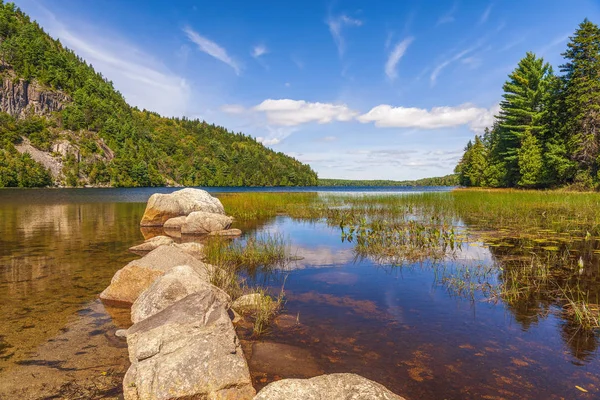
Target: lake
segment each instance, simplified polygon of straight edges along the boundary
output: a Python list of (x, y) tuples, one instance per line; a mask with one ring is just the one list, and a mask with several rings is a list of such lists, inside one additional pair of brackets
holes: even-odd
[[(279, 215), (235, 223), (245, 232), (240, 241), (252, 236), (279, 234), (286, 238), (296, 259), (284, 269), (247, 274), (248, 281), (270, 288), (274, 294), (284, 288), (286, 303), (267, 335), (255, 340), (240, 329), (255, 384), (258, 388), (275, 379), (293, 376), (305, 377), (334, 372), (354, 372), (381, 383), (407, 399), (468, 398), (593, 398), (600, 395), (600, 363), (597, 331), (583, 332), (553, 297), (532, 291), (514, 301), (505, 294), (492, 297), (487, 291), (465, 290), (449, 272), (460, 266), (464, 281), (464, 268), (496, 268), (485, 277), (492, 285), (509, 282), (506, 273), (517, 259), (542, 258), (566, 251), (582, 265), (577, 282), (587, 285), (587, 293), (598, 296), (600, 268), (598, 240), (576, 238), (575, 230), (542, 232), (540, 227), (529, 236), (526, 229), (491, 229), (482, 216), (459, 211), (452, 221), (462, 245), (453, 249), (400, 263), (392, 256), (357, 251), (358, 238), (344, 237), (339, 227), (322, 218), (301, 218)], [(56, 189), (0, 190), (0, 398), (118, 398), (122, 377), (128, 366), (126, 343), (113, 336), (116, 330), (130, 325), (128, 309), (104, 306), (97, 298), (117, 270), (136, 257), (126, 249), (144, 240), (139, 223), (150, 194), (177, 190), (172, 188), (142, 189)], [(335, 194), (406, 196), (443, 192), (446, 188), (385, 188), (273, 188), (265, 191), (322, 191)], [(301, 361), (274, 368), (261, 360), (258, 343), (273, 345)], [(216, 189), (210, 191), (230, 196), (240, 188)], [(471, 287), (485, 287), (479, 274)]]

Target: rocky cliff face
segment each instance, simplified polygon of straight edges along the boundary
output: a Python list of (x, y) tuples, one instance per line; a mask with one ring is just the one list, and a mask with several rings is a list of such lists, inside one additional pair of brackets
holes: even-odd
[(17, 80), (7, 75), (3, 80), (0, 92), (0, 111), (5, 112), (17, 118), (26, 116), (32, 113), (36, 115), (47, 115), (53, 112), (62, 110), (63, 108), (70, 100), (69, 96), (63, 93), (56, 91), (50, 91), (45, 89), (35, 82), (28, 82), (22, 79)]

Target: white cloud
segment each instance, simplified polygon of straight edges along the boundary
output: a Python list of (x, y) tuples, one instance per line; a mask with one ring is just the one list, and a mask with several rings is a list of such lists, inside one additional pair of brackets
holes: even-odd
[(261, 129), (265, 129), (269, 133), (265, 136), (259, 136), (255, 139), (259, 142), (267, 146), (272, 146), (278, 144), (298, 130), (298, 128), (294, 127), (274, 127), (267, 125)]
[(499, 103), (489, 109), (485, 112), (480, 114), (480, 115), (468, 124), (471, 130), (477, 133), (481, 133), (487, 128), (491, 128), (495, 120), (495, 116), (499, 114), (500, 108)]
[(387, 61), (385, 67), (385, 72), (390, 80), (394, 80), (397, 76), (397, 72), (396, 68), (398, 63), (399, 62), (414, 39), (413, 37), (409, 37), (398, 43), (390, 53)]
[(467, 104), (454, 107), (445, 106), (439, 107), (435, 107), (429, 110), (425, 109), (410, 107), (393, 107), (389, 105), (380, 105), (375, 107), (365, 114), (358, 116), (357, 120), (363, 123), (373, 122), (378, 127), (418, 128), (419, 129), (434, 129), (452, 127), (463, 125), (469, 125), (472, 130), (479, 131), (488, 126), (493, 122), (493, 111)]
[(345, 50), (345, 41), (342, 34), (342, 28), (345, 26), (353, 26), (358, 27), (362, 25), (362, 21), (357, 19), (352, 18), (343, 14), (337, 17), (330, 17), (326, 22), (329, 28), (331, 34), (337, 47), (339, 55), (342, 56)]
[(247, 111), (246, 110), (242, 105), (235, 104), (227, 104), (220, 107), (221, 111), (222, 111), (229, 114), (241, 114)]
[(189, 40), (195, 43), (201, 51), (219, 60), (233, 68), (236, 74), (239, 75), (241, 71), (241, 69), (237, 62), (233, 58), (228, 55), (226, 50), (222, 47), (216, 43), (200, 35), (189, 27), (185, 27), (183, 30), (186, 34)]
[(266, 146), (275, 145), (279, 144), (280, 143), (282, 139), (278, 138), (272, 138), (268, 139), (263, 137), (258, 137), (256, 138), (257, 142), (261, 143)]
[(96, 27), (87, 24), (67, 26), (51, 12), (40, 5), (38, 6), (42, 13), (35, 16), (42, 26), (53, 36), (57, 38), (67, 47), (75, 52), (93, 66), (95, 70), (113, 82), (116, 89), (120, 91), (128, 102), (132, 105), (154, 111), (166, 116), (180, 116), (186, 113), (188, 107), (190, 95), (190, 88), (186, 80), (170, 71), (150, 54), (128, 43), (124, 38), (120, 37), (102, 27)]
[(347, 106), (343, 104), (340, 105), (328, 103), (313, 103), (302, 100), (281, 99), (277, 100), (272, 99), (268, 99), (253, 108), (254, 111), (265, 113), (268, 123), (273, 125), (286, 126), (294, 126), (306, 123), (313, 122), (321, 124), (329, 123), (335, 121), (349, 121), (359, 114), (352, 110)]
[(255, 46), (254, 46), (252, 51), (251, 53), (252, 57), (257, 59), (258, 58), (268, 53), (268, 50), (266, 46), (262, 44), (260, 44)]
[(490, 15), (493, 5), (494, 4), (489, 4), (488, 6), (480, 17), (479, 24), (484, 24), (488, 19)]

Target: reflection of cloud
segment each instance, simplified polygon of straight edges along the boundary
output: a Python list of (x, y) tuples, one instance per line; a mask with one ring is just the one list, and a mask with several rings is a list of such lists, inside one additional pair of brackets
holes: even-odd
[(488, 262), (492, 262), (492, 255), (488, 247), (480, 243), (475, 242), (473, 243), (464, 243), (461, 248), (455, 250), (455, 259), (460, 260), (475, 261)]
[(343, 249), (334, 249), (330, 247), (322, 246), (314, 248), (309, 248), (297, 246), (293, 246), (291, 251), (293, 255), (303, 258), (292, 263), (286, 268), (291, 269), (317, 268), (341, 266), (354, 260), (353, 248)]

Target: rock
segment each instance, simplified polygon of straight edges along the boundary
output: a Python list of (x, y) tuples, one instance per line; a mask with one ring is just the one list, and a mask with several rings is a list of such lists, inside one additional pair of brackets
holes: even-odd
[(187, 243), (176, 244), (175, 246), (185, 252), (199, 259), (203, 259), (204, 257), (204, 248), (203, 244), (195, 242), (185, 242)]
[(150, 286), (157, 278), (161, 276), (167, 271), (178, 265), (188, 265), (194, 269), (206, 282), (210, 281), (208, 272), (209, 267), (193, 256), (173, 246), (160, 246), (143, 257), (137, 260), (132, 261), (124, 267), (115, 273), (109, 286), (100, 294), (100, 298), (105, 301), (130, 304), (134, 302), (142, 292)]
[(169, 237), (165, 236), (156, 236), (146, 240), (141, 244), (133, 246), (128, 249), (133, 252), (144, 252), (151, 251), (161, 246), (166, 245), (170, 245), (174, 243), (173, 239)]
[(175, 230), (180, 231), (183, 224), (185, 223), (187, 216), (179, 216), (181, 217), (176, 217), (168, 219), (164, 224), (162, 228), (166, 231), (171, 230)]
[(227, 230), (231, 225), (233, 221), (233, 218), (220, 214), (204, 212), (199, 211), (197, 212), (193, 212), (187, 216), (185, 222), (181, 227), (181, 233), (194, 235), (197, 234), (207, 234), (216, 231), (220, 231)]
[(226, 229), (228, 230), (223, 230), (210, 232), (210, 235), (213, 236), (232, 237), (236, 237), (242, 235), (242, 231), (239, 229)]
[(128, 331), (127, 341), (131, 365), (125, 376), (123, 387), (125, 400), (210, 399), (252, 399), (255, 394), (246, 362), (232, 323), (226, 311), (226, 305), (216, 296), (214, 291), (208, 290), (190, 295), (148, 318), (132, 326)]
[(127, 334), (127, 330), (125, 329), (119, 329), (115, 332), (115, 336), (121, 338), (126, 338)]
[(261, 390), (254, 399), (257, 400), (337, 400), (341, 399), (346, 400), (403, 400), (403, 398), (393, 393), (380, 384), (355, 374), (345, 373), (336, 373), (334, 374), (324, 375), (308, 379), (285, 379), (271, 383)]
[(31, 114), (39, 115), (49, 115), (54, 112), (63, 110), (65, 104), (69, 103), (71, 100), (69, 96), (62, 92), (54, 90), (48, 90), (35, 81), (30, 82), (24, 79), (15, 79), (14, 75), (11, 71), (4, 76), (2, 88), (0, 90), (0, 111), (7, 113), (14, 117), (25, 117)]
[(320, 375), (324, 373), (309, 350), (295, 346), (285, 344), (270, 342), (255, 342), (252, 346), (252, 351), (249, 361), (250, 367), (254, 373), (260, 373), (285, 377), (298, 378), (308, 378)]
[(141, 294), (133, 304), (131, 310), (131, 319), (134, 324), (139, 322), (159, 312), (183, 298), (191, 294), (203, 291), (214, 291), (217, 299), (228, 307), (231, 301), (230, 297), (225, 292), (209, 283), (190, 266), (185, 265), (174, 267), (158, 278)]
[(141, 221), (141, 226), (162, 226), (168, 219), (179, 216), (185, 216), (195, 211), (200, 211), (224, 215), (224, 208), (219, 200), (203, 190), (190, 188), (186, 188), (169, 194), (154, 194), (149, 198), (145, 212)]
[(231, 306), (234, 310), (241, 314), (245, 314), (250, 313), (257, 310), (262, 306), (264, 300), (265, 304), (268, 300), (264, 299), (270, 296), (266, 296), (260, 293), (253, 293), (251, 294), (243, 295), (234, 301)]

